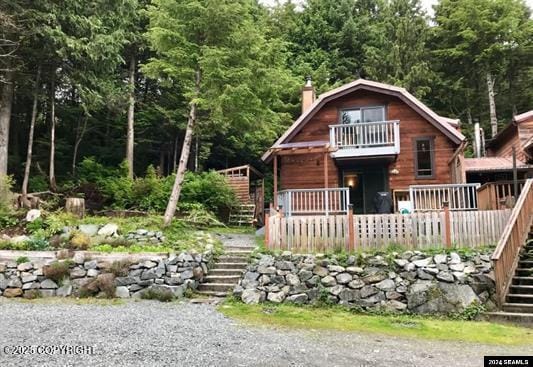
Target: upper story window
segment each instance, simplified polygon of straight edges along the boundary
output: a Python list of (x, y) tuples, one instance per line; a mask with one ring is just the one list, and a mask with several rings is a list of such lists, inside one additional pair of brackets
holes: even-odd
[(435, 173), (434, 170), (434, 139), (430, 137), (416, 138), (414, 143), (415, 153), (415, 172), (416, 178), (433, 178)]
[(345, 109), (341, 111), (341, 124), (354, 124), (364, 122), (372, 122), (385, 121), (385, 107), (381, 106), (377, 107), (366, 107), (349, 109)]

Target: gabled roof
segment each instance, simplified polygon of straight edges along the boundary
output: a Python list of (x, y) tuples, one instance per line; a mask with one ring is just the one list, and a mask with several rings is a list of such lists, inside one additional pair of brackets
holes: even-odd
[(513, 118), (514, 121), (518, 123), (531, 119), (533, 119), (533, 110), (529, 110), (531, 111), (528, 111), (518, 115), (515, 115)]
[[(397, 97), (412, 108), (443, 133), (454, 142), (458, 144), (465, 140), (464, 135), (459, 132), (456, 127), (460, 121), (440, 116), (403, 88), (376, 82), (363, 79), (359, 79), (324, 93), (319, 96), (314, 102), (289, 128), (274, 144), (271, 148), (277, 148), (281, 144), (285, 143), (303, 128), (303, 127), (325, 104), (333, 100), (360, 89), (368, 90)], [(271, 150), (268, 150), (262, 157), (262, 161), (267, 161), (271, 155)]]

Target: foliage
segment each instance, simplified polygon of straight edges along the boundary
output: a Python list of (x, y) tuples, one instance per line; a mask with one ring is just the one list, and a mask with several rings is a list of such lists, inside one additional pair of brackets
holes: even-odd
[(91, 244), (91, 239), (87, 234), (77, 231), (73, 231), (70, 238), (70, 247), (71, 249), (80, 250), (87, 250)]
[(114, 298), (116, 290), (115, 279), (115, 275), (108, 273), (104, 274), (101, 274), (91, 281), (81, 287), (79, 291), (79, 296), (82, 298), (97, 296), (101, 291), (106, 298)]
[(151, 287), (141, 292), (141, 298), (147, 300), (157, 300), (161, 302), (169, 302), (173, 300), (174, 296), (170, 290), (166, 290), (159, 288), (153, 288)]
[(235, 194), (223, 176), (213, 171), (196, 174), (189, 171), (184, 178), (181, 200), (190, 203), (201, 203), (209, 210), (216, 212), (224, 208), (231, 208), (235, 202)]
[(123, 260), (119, 260), (113, 261), (108, 271), (113, 274), (117, 277), (123, 277), (128, 275), (128, 272), (129, 268), (132, 263), (130, 260), (126, 259), (121, 259)]
[(472, 320), (478, 320), (482, 314), (486, 311), (486, 307), (482, 304), (477, 301), (474, 301), (473, 303), (468, 306), (459, 314), (455, 316), (457, 318), (461, 320), (471, 321)]
[(26, 256), (21, 256), (16, 259), (16, 263), (19, 264), (26, 263), (30, 261), (28, 257)]
[(43, 238), (35, 237), (30, 237), (30, 239), (24, 242), (24, 248), (25, 250), (34, 251), (41, 251), (46, 250), (48, 249), (50, 245), (47, 239)]
[(203, 209), (191, 209), (187, 214), (182, 220), (189, 224), (196, 226), (205, 227), (222, 227), (225, 225), (217, 219), (216, 216), (207, 210)]
[(72, 264), (71, 261), (65, 260), (67, 261), (60, 261), (54, 262), (51, 264), (43, 266), (43, 273), (45, 277), (59, 283), (63, 281), (63, 279), (68, 278), (70, 270), (69, 270)]

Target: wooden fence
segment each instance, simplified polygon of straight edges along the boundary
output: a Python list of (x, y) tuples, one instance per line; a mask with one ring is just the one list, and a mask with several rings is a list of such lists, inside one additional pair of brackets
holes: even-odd
[(479, 210), (493, 210), (510, 208), (514, 205), (514, 201), (520, 194), (525, 184), (526, 180), (517, 180), (517, 194), (514, 193), (514, 181), (501, 181), (486, 183), (478, 188)]
[[(347, 250), (362, 249), (366, 250), (384, 248), (390, 245), (400, 245), (405, 247), (422, 249), (426, 248), (450, 246), (459, 247), (476, 247), (486, 245), (495, 245), (499, 238), (510, 216), (510, 210), (496, 210), (492, 211), (448, 211), (416, 213), (407, 215), (397, 214), (373, 215), (350, 215), (306, 216), (283, 217), (274, 214), (269, 220), (267, 239), (268, 247), (274, 249), (287, 249), (298, 252), (318, 252), (343, 248)], [(352, 223), (352, 232), (348, 223)], [(448, 222), (450, 227), (445, 227)]]

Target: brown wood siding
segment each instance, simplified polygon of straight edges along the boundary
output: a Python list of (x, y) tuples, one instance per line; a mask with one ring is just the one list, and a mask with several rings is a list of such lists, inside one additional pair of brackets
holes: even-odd
[(239, 202), (244, 203), (250, 203), (249, 184), (249, 179), (247, 176), (233, 177), (227, 176), (226, 178), (230, 187), (232, 188), (236, 195)]
[[(329, 125), (338, 123), (339, 117), (339, 110), (346, 108), (370, 106), (386, 106), (386, 120), (400, 120), (400, 152), (396, 161), (390, 164), (388, 169), (397, 168), (399, 175), (390, 175), (389, 183), (390, 189), (403, 189), (413, 184), (440, 184), (451, 183), (452, 178), (448, 162), (452, 157), (457, 146), (429, 122), (398, 98), (373, 92), (360, 90), (327, 103), (289, 142), (317, 141), (318, 140), (329, 141)], [(323, 187), (324, 178), (323, 169), (323, 158), (319, 155), (294, 155), (281, 158), (281, 185), (282, 189), (291, 188), (318, 188)], [(416, 179), (415, 174), (413, 144), (416, 137), (434, 137), (435, 141), (435, 166), (436, 170), (434, 179)], [(329, 187), (339, 187), (339, 171), (330, 157), (329, 166)], [(371, 163), (363, 160), (359, 163)]]
[(531, 157), (524, 151), (523, 147), (530, 141), (533, 136), (533, 117), (529, 119), (520, 123), (519, 124), (519, 132), (520, 144), (521, 148), (520, 151), (520, 155), (517, 155), (517, 158), (522, 160), (527, 163), (533, 163), (533, 157)]

